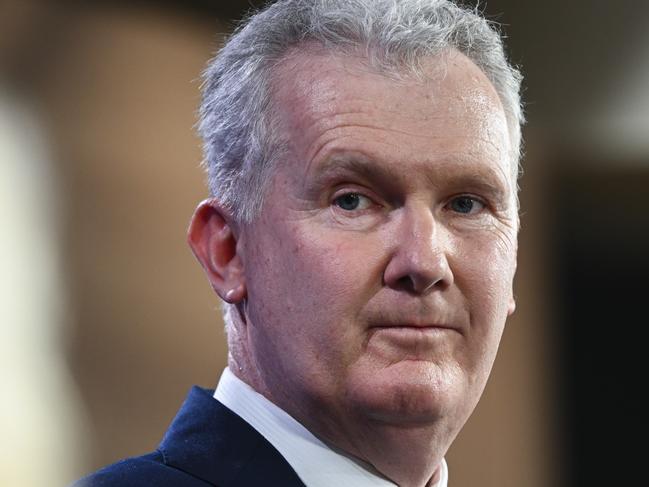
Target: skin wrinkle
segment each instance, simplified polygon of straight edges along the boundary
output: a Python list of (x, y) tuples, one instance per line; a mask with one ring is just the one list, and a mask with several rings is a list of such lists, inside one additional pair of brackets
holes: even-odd
[[(421, 108), (421, 112), (412, 116), (412, 120), (421, 120), (426, 121), (444, 119), (454, 120), (479, 121), (481, 124), (486, 122), (480, 107), (490, 107), (485, 96), (474, 96), (470, 97), (463, 97), (461, 102), (466, 103), (473, 103), (475, 107), (463, 113), (456, 114), (452, 116), (448, 114), (440, 115), (436, 116), (426, 112), (425, 108)], [(337, 118), (346, 118), (350, 115), (364, 114), (368, 110), (367, 118), (374, 118), (376, 114), (371, 109), (374, 100), (353, 99), (349, 101), (353, 105), (360, 105), (361, 108), (354, 110), (349, 109), (341, 112), (337, 112), (335, 117), (331, 121), (334, 129), (338, 125)], [(381, 113), (388, 115), (397, 114), (404, 117), (403, 112), (398, 105), (394, 107), (386, 106), (381, 106)], [(312, 124), (317, 125), (330, 118), (330, 114), (324, 113), (320, 117), (313, 120)], [(441, 95), (434, 98), (427, 94), (428, 101), (435, 102), (443, 101), (449, 97)], [(422, 134), (406, 133), (410, 135), (425, 137), (430, 137), (432, 134)], [(314, 103), (307, 103), (304, 107), (304, 111), (308, 111)], [(295, 125), (299, 125), (302, 121), (300, 117), (295, 121)], [(492, 144), (490, 137), (484, 140)], [(388, 127), (389, 129), (399, 131), (394, 127)], [(378, 129), (384, 129), (384, 127), (374, 127)], [(506, 121), (503, 116), (503, 121), (506, 126)], [(493, 120), (488, 120), (491, 124), (493, 125)], [(499, 152), (501, 147), (495, 147)], [(310, 130), (314, 127), (307, 126)], [(469, 117), (468, 113), (474, 115)], [(397, 124), (398, 127), (404, 124)], [(296, 101), (301, 100), (296, 97)], [(316, 79), (315, 83), (319, 83)], [(409, 117), (405, 117), (407, 121)]]
[[(382, 127), (373, 127), (368, 125), (352, 124), (339, 124), (324, 131), (322, 138), (328, 139), (317, 143), (312, 154), (308, 155), (309, 162), (307, 168), (314, 164), (315, 161), (326, 158), (326, 156), (319, 156), (323, 152), (332, 152), (336, 149), (329, 149), (328, 145), (340, 142), (344, 139), (336, 134), (347, 128), (354, 127), (362, 129), (367, 129), (374, 130), (378, 132), (384, 132), (386, 129)], [(391, 132), (398, 134), (407, 135), (424, 139), (441, 139), (443, 136), (438, 136), (426, 134), (417, 135), (402, 131), (391, 130)], [(493, 140), (474, 138), (474, 140), (496, 147)], [(510, 177), (507, 175), (501, 179), (509, 182)], [(452, 138), (452, 136), (444, 136), (443, 138), (447, 139)], [(504, 176), (505, 172), (498, 168)]]
[[(290, 154), (269, 182), (268, 198), (257, 221), (242, 226), (237, 247), (245, 264), (247, 298), (242, 322), (235, 323), (236, 335), (246, 342), (232, 349), (246, 356), (232, 357), (243, 379), (330, 444), (372, 465), (383, 475), (405, 487), (421, 487), (436, 475), (438, 464), (478, 400), (492, 364), (511, 299), (511, 283), (515, 267), (516, 220), (507, 160), (508, 132), (499, 98), (479, 70), (458, 54), (442, 80), (393, 82), (373, 72), (354, 73), (353, 58), (294, 57), (291, 76), (277, 73), (276, 100), (278, 128), (291, 143)], [(487, 206), (471, 215), (462, 215), (448, 208), (448, 201), (458, 193), (484, 192), (480, 185), (469, 182), (486, 178), (500, 196), (485, 197)], [(390, 335), (375, 327), (384, 324), (440, 323), (457, 327), (410, 343), (409, 335)], [(333, 178), (317, 172), (339, 155), (362, 154), (364, 166), (383, 171), (382, 181), (352, 167)], [(376, 201), (368, 210), (349, 215), (332, 204), (332, 197), (348, 189), (365, 189)], [(484, 94), (479, 111), (472, 106), (476, 98), (463, 95), (463, 87)], [(367, 99), (352, 111), (347, 100), (361, 96)], [(409, 279), (422, 285), (419, 292), (403, 284)], [(319, 82), (333, 86), (328, 93), (313, 87)], [(503, 199), (502, 205), (488, 200)]]
[[(331, 138), (317, 146), (314, 154), (308, 157), (309, 162), (307, 168), (307, 169), (319, 159), (327, 159), (328, 155), (320, 157), (320, 153), (326, 150), (329, 144), (334, 144), (342, 141), (342, 138), (336, 138), (333, 134)], [(367, 126), (359, 125), (339, 125), (326, 130), (323, 135), (329, 135), (331, 132), (340, 130), (345, 128), (352, 127), (364, 128)], [(496, 169), (502, 176), (499, 181), (504, 181), (511, 193), (512, 190), (509, 178), (499, 165)], [(495, 148), (498, 146), (491, 140), (477, 138), (472, 140), (477, 140), (491, 145)], [(435, 139), (440, 138), (443, 136), (438, 136), (416, 135), (419, 137), (427, 139)], [(400, 133), (404, 135), (413, 135), (407, 132), (391, 131), (395, 133)], [(376, 127), (376, 131), (385, 131), (385, 128)], [(335, 152), (335, 146), (334, 149), (329, 150), (329, 152)], [(445, 155), (443, 152), (437, 154), (438, 158), (440, 154)], [(452, 138), (448, 136), (444, 138)], [(503, 159), (497, 158), (499, 160)]]
[[(310, 94), (319, 93), (328, 93), (329, 97), (320, 95), (314, 97), (304, 96), (302, 97), (298, 96), (294, 97), (296, 101), (304, 101), (308, 103), (300, 113), (308, 113), (311, 105), (326, 102), (330, 102), (335, 99), (335, 85), (328, 84), (317, 79), (315, 83), (309, 83), (306, 91)], [(480, 114), (482, 106), (482, 111), (489, 105), (487, 96), (476, 90), (470, 90), (468, 94), (462, 97), (465, 112), (476, 113)], [(338, 113), (332, 122), (333, 126), (323, 131), (322, 134), (323, 139), (330, 132), (350, 126), (346, 124), (336, 123), (338, 118), (345, 118), (349, 115), (355, 115), (363, 112), (360, 110), (347, 110)], [(331, 138), (322, 142), (319, 147), (316, 143), (315, 153), (308, 155), (309, 165), (316, 159), (319, 153), (331, 140)], [(492, 145), (497, 152), (501, 152), (501, 148), (494, 143), (491, 137), (487, 137), (481, 141)], [(401, 113), (398, 108), (393, 109), (391, 106), (381, 106), (383, 112), (392, 113)], [(357, 72), (359, 68), (350, 69), (344, 66), (345, 73), (358, 78)], [(326, 119), (328, 114), (324, 114), (319, 118), (314, 118), (312, 125), (316, 125), (320, 124), (322, 119)], [(300, 126), (301, 119), (297, 119), (293, 125), (288, 127), (288, 133), (297, 126)], [(455, 63), (459, 53), (452, 51), (453, 55), (449, 56)], [(384, 127), (373, 127), (370, 125), (360, 125), (361, 127), (374, 128), (378, 130), (384, 130)], [(465, 113), (456, 117), (450, 117), (458, 120), (467, 118)], [(292, 59), (294, 63), (291, 72), (298, 68), (293, 54)], [(503, 114), (501, 122), (507, 126), (507, 121)], [(431, 134), (420, 134), (421, 137), (431, 138)], [(426, 93), (426, 99), (432, 99), (432, 93)], [(329, 75), (336, 70), (331, 69), (325, 72)], [(428, 116), (423, 120), (441, 118)], [(444, 100), (445, 94), (436, 96), (438, 98)], [(363, 100), (353, 100), (353, 102), (363, 104)], [(495, 123), (492, 118), (487, 118), (492, 124)], [(362, 74), (377, 74), (370, 71)], [(324, 85), (326, 87), (319, 90), (315, 87), (321, 87)], [(316, 47), (316, 53), (322, 50)], [(276, 74), (274, 78), (283, 78)], [(370, 110), (369, 118), (373, 115)], [(313, 126), (306, 126), (313, 130)], [(509, 176), (504, 179), (509, 181)], [(369, 100), (366, 104), (372, 104)], [(482, 116), (479, 120), (485, 120)], [(333, 134), (332, 139), (336, 139)], [(438, 65), (444, 65), (443, 62)], [(506, 153), (511, 152), (508, 149)], [(499, 98), (497, 103), (500, 104)], [(493, 132), (492, 128), (489, 132)]]
[[(332, 23), (323, 25), (318, 15), (331, 15), (321, 9), (325, 4), (315, 4), (304, 10), (304, 4), (278, 7), (255, 18), (250, 27), (236, 35), (237, 42), (225, 49), (225, 58), (234, 61), (235, 69), (227, 69), (220, 63), (214, 62), (203, 78), (207, 84), (206, 94), (211, 94), (212, 89), (219, 86), (219, 81), (227, 82), (225, 92), (237, 93), (239, 99), (247, 97), (234, 86), (244, 74), (254, 76), (258, 74), (259, 62), (265, 60), (270, 67), (293, 56), (293, 70), (297, 69), (299, 56), (307, 52), (315, 57), (336, 53), (340, 56), (356, 55), (362, 71), (380, 73), (394, 80), (406, 78), (421, 80), (443, 77), (447, 72), (447, 62), (458, 60), (458, 52), (446, 46), (454, 44), (471, 56), (493, 82), (506, 105), (511, 119), (514, 140), (520, 137), (516, 128), (522, 120), (519, 110), (517, 93), (520, 82), (518, 73), (507, 65), (497, 33), (482, 20), (453, 8), (447, 11), (445, 5), (438, 11), (438, 5), (417, 6), (414, 10), (409, 4), (396, 2), (390, 7), (395, 16), (389, 20), (402, 23), (396, 27), (383, 24), (385, 18), (375, 17), (362, 9), (369, 6), (362, 2), (342, 2), (335, 7), (327, 3), (326, 8), (334, 8), (337, 13), (328, 18)], [(203, 104), (212, 103), (215, 111), (204, 113), (204, 118), (226, 110), (232, 105), (225, 96), (214, 94)], [(233, 191), (238, 191), (238, 196), (226, 195), (227, 200), (243, 204), (245, 188), (241, 185), (233, 185)], [(258, 42), (261, 46), (270, 40), (276, 40), (257, 56), (250, 56)], [(425, 54), (441, 50), (433, 67), (426, 63)], [(272, 98), (266, 90), (252, 84), (264, 101)], [(246, 108), (243, 119), (253, 119), (258, 111)], [(277, 22), (276, 14), (290, 17), (295, 23)], [(220, 151), (215, 147), (215, 172), (219, 172)], [(239, 104), (232, 111), (236, 120), (242, 112)], [(442, 9), (445, 13), (439, 20), (449, 25), (439, 25), (435, 19)], [(211, 179), (214, 186), (224, 181), (220, 176)], [(213, 123), (201, 123), (201, 129), (206, 131)], [(253, 210), (246, 206), (242, 214), (251, 215)], [(249, 192), (260, 194), (260, 188), (253, 186)], [(417, 14), (425, 10), (427, 14), (423, 18)], [(282, 50), (288, 46), (294, 46), (288, 48), (289, 57)], [(255, 106), (263, 103), (253, 97)], [(247, 86), (251, 82), (244, 78)]]
[[(355, 163), (360, 166), (364, 164), (369, 167), (372, 165), (373, 161), (380, 162), (375, 170), (380, 172), (385, 170), (391, 172), (391, 181), (398, 180), (401, 173), (395, 168), (391, 167), (384, 161), (377, 161), (377, 157), (373, 155), (369, 155), (360, 150), (348, 151), (341, 153), (334, 147), (326, 152), (320, 159), (324, 161), (319, 169), (319, 173), (326, 172), (332, 166), (351, 166)], [(484, 167), (476, 167), (476, 184), (484, 188), (489, 185), (493, 187), (493, 191), (499, 193), (503, 194), (511, 192), (511, 187), (508, 183), (507, 179), (503, 177), (505, 173), (501, 170), (493, 171), (490, 167), (489, 171), (484, 171)], [(454, 153), (449, 152), (448, 154), (440, 152), (434, 160), (439, 169), (446, 165), (452, 165), (457, 163), (458, 159)], [(427, 175), (430, 185), (438, 185), (436, 178), (439, 171), (431, 172)], [(423, 166), (430, 166), (433, 160), (425, 160), (419, 164)], [(394, 164), (400, 166), (398, 160), (393, 160)], [(449, 153), (454, 157), (446, 157)], [(464, 159), (469, 162), (472, 158)], [(353, 160), (358, 158), (358, 162)], [(313, 164), (312, 160), (309, 166)]]

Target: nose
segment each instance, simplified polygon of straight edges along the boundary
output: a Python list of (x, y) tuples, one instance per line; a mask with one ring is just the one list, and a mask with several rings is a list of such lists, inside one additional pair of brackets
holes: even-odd
[(452, 285), (454, 277), (447, 258), (448, 250), (447, 238), (437, 222), (430, 208), (422, 207), (420, 208), (404, 208), (403, 216), (396, 231), (394, 251), (384, 272), (384, 283), (391, 288), (415, 294), (426, 294), (436, 290), (442, 290)]

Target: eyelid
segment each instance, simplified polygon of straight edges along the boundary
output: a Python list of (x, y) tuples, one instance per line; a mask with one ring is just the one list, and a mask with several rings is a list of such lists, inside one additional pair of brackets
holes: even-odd
[(368, 209), (376, 205), (372, 198), (364, 194), (357, 191), (345, 191), (337, 194), (333, 196), (331, 204), (338, 206), (335, 201), (342, 197), (349, 195), (355, 195), (362, 199), (364, 199), (368, 202), (365, 208), (360, 208), (353, 210), (344, 210), (347, 211), (363, 211)]
[(478, 213), (486, 209), (490, 208), (490, 205), (486, 198), (481, 197), (471, 193), (463, 193), (454, 195), (448, 199), (444, 206), (444, 207), (448, 207), (452, 202), (460, 198), (468, 198), (483, 206), (475, 212), (470, 213), (466, 213), (466, 215), (470, 215)]
[(331, 202), (340, 197), (349, 194), (356, 194), (362, 197), (369, 199), (372, 203), (377, 204), (377, 199), (372, 192), (360, 186), (353, 184), (341, 184), (336, 187), (332, 193), (330, 197)]
[(469, 198), (479, 202), (487, 206), (489, 205), (489, 199), (487, 198), (474, 193), (468, 192), (462, 192), (464, 193), (460, 193), (452, 195), (448, 200), (449, 202), (455, 199), (460, 198)]
[[(383, 202), (377, 196), (375, 192), (363, 185), (347, 181), (334, 186), (330, 195), (328, 198), (327, 205), (336, 215), (341, 216), (347, 219), (352, 218), (356, 218), (376, 213), (384, 208)], [(351, 210), (346, 210), (336, 203), (337, 199), (350, 194), (354, 194), (360, 196), (361, 200), (358, 208)]]

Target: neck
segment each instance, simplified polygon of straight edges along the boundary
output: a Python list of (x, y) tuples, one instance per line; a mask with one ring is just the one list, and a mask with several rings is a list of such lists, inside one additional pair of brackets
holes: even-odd
[[(231, 371), (258, 392), (289, 414), (315, 435), (334, 448), (371, 466), (380, 474), (401, 487), (432, 487), (439, 481), (441, 462), (457, 431), (441, 418), (436, 421), (400, 423), (356, 416), (352, 417), (339, 411), (331, 404), (315, 403), (306, 398), (301, 401), (268, 388), (257, 367), (249, 358), (246, 342), (239, 334), (240, 328), (232, 327), (228, 334), (230, 351), (227, 363)], [(448, 418), (453, 425), (455, 418)], [(328, 410), (333, 414), (322, 414)], [(303, 406), (296, 409), (296, 403)]]
[[(345, 439), (338, 434), (336, 438), (326, 439), (338, 448), (370, 464), (381, 474), (401, 487), (420, 487), (433, 486), (439, 481), (441, 472), (441, 463), (451, 439), (436, 425), (406, 425), (370, 424), (361, 428), (356, 423), (353, 435), (345, 435)], [(346, 438), (354, 438), (348, 442)]]

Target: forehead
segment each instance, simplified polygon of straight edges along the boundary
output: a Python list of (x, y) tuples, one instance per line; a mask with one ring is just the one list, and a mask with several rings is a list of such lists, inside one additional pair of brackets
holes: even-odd
[(482, 158), (499, 164), (506, 174), (509, 170), (510, 144), (505, 115), (497, 93), (482, 71), (464, 55), (454, 50), (422, 60), (418, 75), (390, 76), (370, 67), (366, 60), (352, 55), (341, 55), (306, 49), (300, 52), (293, 52), (277, 67), (272, 80), (272, 90), (279, 121), (287, 136), (290, 147), (303, 163), (309, 164), (324, 152), (342, 144), (365, 153), (377, 149), (391, 151), (390, 156), (425, 163), (437, 157), (447, 160), (457, 156), (462, 159)]

